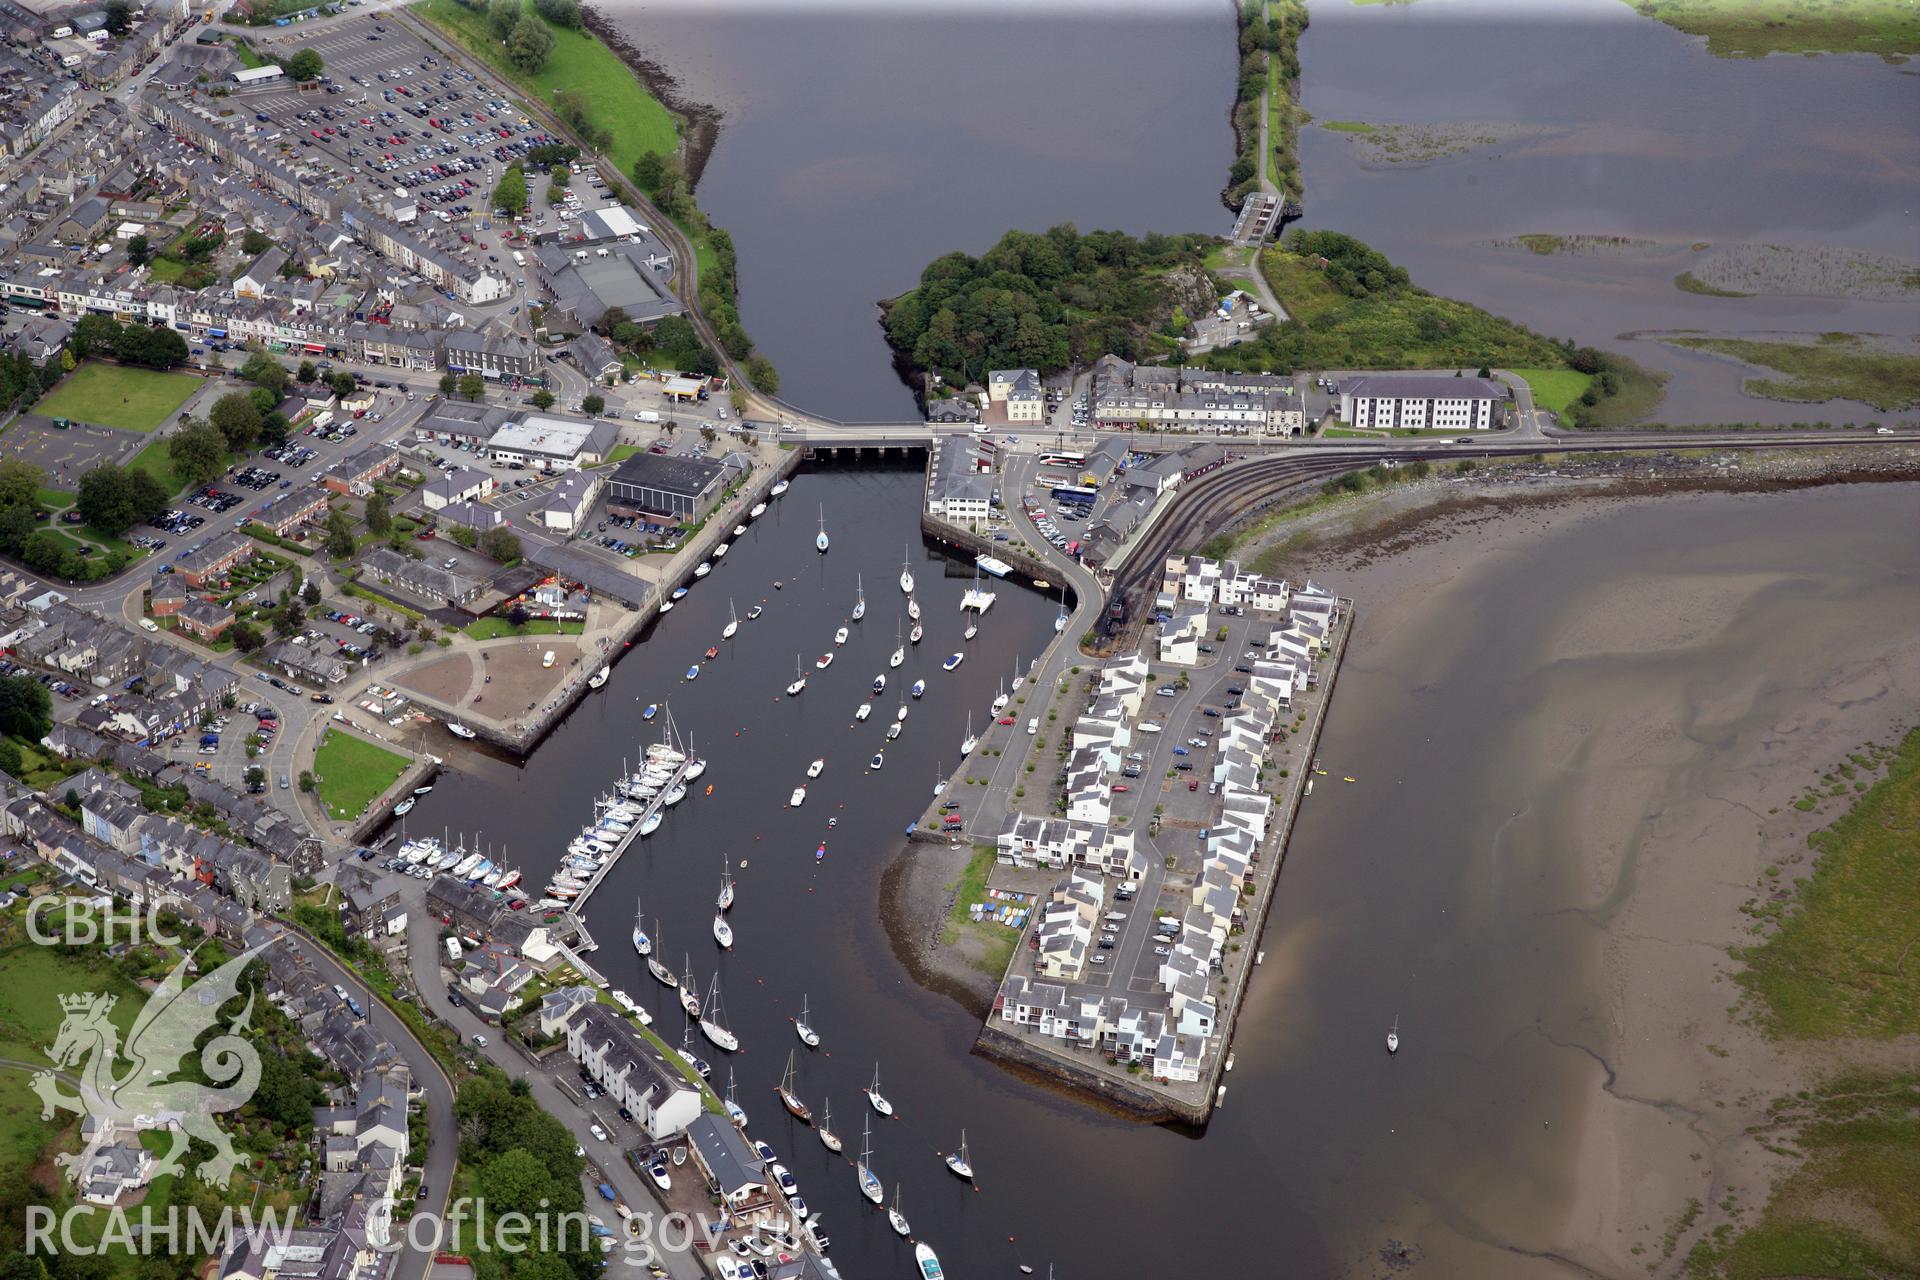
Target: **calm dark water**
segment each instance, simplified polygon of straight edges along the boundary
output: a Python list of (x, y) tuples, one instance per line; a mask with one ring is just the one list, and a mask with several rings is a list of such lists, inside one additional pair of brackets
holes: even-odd
[[(965, 730), (1019, 654), (1031, 659), (1050, 635), (1051, 603), (1007, 588), (956, 674), (937, 666), (960, 642), (962, 576), (944, 577), (914, 539), (917, 472), (810, 472), (523, 768), (466, 756), (414, 813), (415, 828), (479, 828), (539, 880), (625, 756), (650, 735), (638, 707), (662, 699), (712, 762), (713, 795), (688, 798), (655, 836), (628, 854), (589, 908), (601, 968), (652, 1008), (670, 1040), (682, 1023), (626, 942), (636, 891), (663, 921), (662, 950), (677, 967), (686, 952), (703, 981), (718, 968), (731, 1021), (746, 1049), (731, 1061), (756, 1135), (774, 1144), (831, 1230), (835, 1259), (849, 1278), (904, 1274), (909, 1254), (858, 1196), (851, 1167), (790, 1123), (773, 1100), (803, 993), (828, 1051), (801, 1055), (800, 1089), (856, 1146), (875, 1059), (903, 1119), (876, 1123), (875, 1165), (953, 1275), (1013, 1274), (1015, 1263), (1058, 1264), (1058, 1276), (1193, 1275), (1196, 1262), (1304, 1277), (1376, 1273), (1368, 1257), (1411, 1220), (1469, 1224), (1482, 1240), (1549, 1234), (1567, 1184), (1576, 1103), (1596, 1083), (1590, 1061), (1547, 1040), (1604, 1044), (1582, 900), (1566, 850), (1581, 838), (1565, 789), (1578, 779), (1538, 748), (1540, 729), (1617, 690), (1669, 681), (1679, 704), (1754, 684), (1790, 699), (1793, 670), (1817, 680), (1826, 627), (1869, 628), (1910, 609), (1920, 496), (1892, 486), (1639, 506), (1542, 538), (1451, 585), (1394, 635), (1364, 636), (1341, 679), (1321, 749), (1331, 772), (1354, 771), (1360, 786), (1322, 788), (1305, 810), (1293, 841), (1224, 1109), (1202, 1137), (1120, 1123), (1025, 1084), (967, 1053), (978, 1024), (949, 1000), (920, 991), (893, 960), (877, 922), (879, 877)], [(1671, 574), (1781, 573), (1768, 607), (1739, 617), (1713, 645), (1568, 667), (1553, 642), (1566, 617), (1644, 563)], [(911, 539), (929, 637), (898, 674), (930, 682), (878, 775), (865, 772), (884, 720), (849, 727), (893, 643), (901, 543)], [(723, 627), (728, 600), (769, 606), (691, 686), (679, 678)], [(719, 956), (708, 931), (724, 855), (739, 881), (735, 951)], [(811, 670), (852, 604), (856, 571), (864, 574), (870, 612), (828, 672)], [(965, 1125), (983, 1190), (968, 1192), (937, 1161)], [(785, 801), (815, 755), (829, 762), (798, 812)], [(817, 504), (825, 502), (835, 549), (823, 558), (811, 549)], [(1388, 1060), (1379, 1039), (1396, 1013), (1411, 1051)], [(1449, 1233), (1431, 1225), (1410, 1235), (1440, 1262)], [(781, 698), (798, 653), (811, 679), (799, 701)]]
[(743, 322), (781, 372), (782, 396), (803, 407), (852, 421), (911, 416), (914, 399), (894, 374), (874, 303), (912, 288), (926, 264), (950, 250), (982, 253), (1008, 229), (1040, 230), (1059, 223), (1134, 231), (1227, 231), (1231, 217), (1217, 200), (1234, 150), (1227, 112), (1236, 62), (1231, 8), (1222, 0), (1056, 6), (636, 4), (613, 0), (600, 6), (632, 41), (679, 77), (689, 99), (716, 104), (725, 112), (720, 137), (698, 189), (702, 207), (733, 235), (739, 255)]
[[(1423, 287), (1476, 303), (1549, 335), (1611, 346), (1675, 375), (1658, 415), (1663, 421), (1868, 419), (1873, 412), (1853, 402), (1797, 407), (1745, 396), (1733, 365), (1620, 335), (1648, 329), (1909, 333), (1920, 330), (1920, 298), (1901, 303), (1779, 297), (1709, 298), (1680, 292), (1671, 281), (1691, 264), (1690, 243), (1748, 241), (1799, 247), (1841, 247), (1913, 258), (1920, 239), (1920, 146), (1913, 71), (1861, 55), (1727, 60), (1707, 55), (1702, 44), (1613, 0), (1565, 0), (1550, 6), (1466, 0), (1359, 6), (1317, 2), (1301, 48), (1305, 105), (1316, 119), (1439, 124), (1484, 122), (1551, 126), (1551, 135), (1508, 141), (1419, 165), (1367, 168), (1343, 136), (1311, 127), (1301, 133), (1309, 225), (1354, 233), (1404, 264)], [(1490, 239), (1526, 233), (1617, 235), (1675, 242), (1676, 253), (1653, 259), (1532, 255), (1488, 248)]]

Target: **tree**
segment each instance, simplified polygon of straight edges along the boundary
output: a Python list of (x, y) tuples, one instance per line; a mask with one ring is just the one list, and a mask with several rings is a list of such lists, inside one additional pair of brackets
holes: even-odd
[(241, 250), (250, 257), (256, 257), (273, 247), (273, 241), (268, 235), (256, 229), (249, 228), (243, 235)]
[(258, 628), (248, 622), (238, 620), (227, 633), (234, 641), (236, 648), (243, 653), (252, 653), (264, 646), (265, 638)]
[(757, 389), (768, 394), (775, 394), (779, 391), (780, 381), (777, 371), (770, 361), (764, 355), (754, 354), (747, 359), (746, 368), (749, 377)]
[(550, 181), (555, 185), (565, 187), (570, 185), (571, 173), (570, 167), (565, 164), (555, 164), (550, 169), (549, 173)]
[(127, 254), (129, 262), (136, 267), (143, 265), (148, 261), (151, 250), (149, 237), (144, 234), (137, 234), (129, 238), (127, 245)]
[(45, 479), (45, 473), (40, 467), (19, 459), (0, 459), (0, 507), (26, 506), (33, 507), (38, 503), (38, 491)]
[(479, 373), (468, 373), (460, 376), (458, 380), (459, 394), (468, 401), (479, 402), (485, 395), (485, 378)]
[(295, 373), (295, 380), (303, 384), (311, 384), (318, 375), (318, 370), (313, 361), (309, 360), (302, 360)]
[(136, 516), (132, 482), (126, 471), (114, 464), (101, 463), (80, 476), (77, 492), (76, 509), (86, 521), (101, 533), (116, 537), (135, 522)]
[(439, 380), (439, 390), (442, 395), (450, 397), (454, 394), (457, 388), (457, 376), (449, 372), (442, 375)]
[(508, 167), (503, 173), (493, 193), (492, 202), (494, 208), (509, 216), (517, 216), (525, 212), (528, 202), (528, 189), (524, 171), (516, 164)]
[(329, 384), (336, 395), (343, 397), (350, 397), (358, 388), (358, 380), (352, 373), (343, 371), (332, 375)]
[(583, 397), (581, 404), (582, 412), (591, 416), (601, 413), (605, 407), (605, 399), (597, 393), (590, 393)]
[(550, 408), (555, 402), (554, 394), (542, 387), (533, 393), (531, 400), (535, 407), (544, 410)]
[(129, 0), (108, 0), (104, 10), (106, 28), (110, 35), (117, 37), (125, 35), (132, 27), (132, 6)]
[(76, 359), (83, 360), (94, 354), (113, 351), (117, 343), (121, 327), (120, 323), (111, 316), (91, 313), (83, 316), (74, 323), (69, 339), (69, 348), (74, 352)]
[(305, 604), (310, 608), (320, 604), (322, 597), (322, 592), (317, 579), (309, 578), (302, 588), (301, 597)]
[(208, 418), (221, 433), (232, 452), (246, 452), (259, 436), (262, 415), (249, 394), (244, 392), (232, 392), (215, 401)]
[(580, 27), (582, 21), (577, 0), (535, 0), (535, 8), (544, 17), (555, 25), (571, 29)]
[(507, 40), (508, 59), (516, 68), (529, 75), (537, 73), (545, 64), (552, 50), (553, 38), (550, 28), (538, 18), (531, 14), (519, 19)]
[(488, 25), (496, 39), (503, 41), (507, 40), (522, 17), (523, 7), (521, 0), (489, 0), (485, 7)]
[(288, 439), (290, 432), (289, 424), (285, 416), (276, 409), (263, 415), (261, 419), (259, 438), (262, 445), (268, 447), (278, 446)]
[(35, 742), (46, 736), (52, 727), (51, 696), (47, 688), (30, 676), (21, 675), (0, 679), (0, 734)]
[(469, 549), (476, 547), (479, 538), (475, 530), (463, 525), (454, 527), (447, 532), (446, 536), (457, 544)]
[(290, 377), (285, 367), (265, 352), (257, 351), (251, 354), (238, 373), (240, 377), (276, 394), (283, 394)]
[(59, 534), (49, 529), (38, 529), (29, 535), (21, 547), (20, 558), (31, 568), (40, 573), (73, 576), (67, 572), (68, 547)]
[(283, 603), (275, 619), (275, 629), (282, 635), (296, 635), (303, 629), (306, 619), (304, 607), (298, 599), (290, 598)]
[(0, 551), (18, 554), (39, 526), (39, 521), (32, 506), (0, 506)]
[(302, 771), (297, 780), (298, 789), (305, 793), (313, 793), (317, 787), (316, 779), (310, 771)]
[(299, 50), (285, 65), (286, 75), (298, 82), (309, 82), (319, 78), (324, 68), (324, 60), (319, 52), (311, 48)]
[(168, 453), (176, 473), (189, 484), (201, 484), (213, 478), (224, 467), (227, 454), (226, 438), (221, 431), (203, 419), (194, 419), (187, 422), (168, 442)]
[(521, 541), (514, 533), (502, 526), (487, 530), (480, 537), (478, 546), (482, 553), (502, 563), (520, 559), (523, 553)]
[(634, 163), (632, 173), (633, 181), (645, 191), (651, 193), (658, 188), (667, 169), (668, 162), (659, 152), (646, 151)]
[(166, 510), (172, 496), (158, 478), (144, 470), (128, 470), (131, 492), (131, 497), (135, 519), (141, 521), (152, 519)]
[(393, 525), (389, 501), (385, 494), (376, 492), (366, 499), (364, 519), (369, 530), (377, 535), (383, 535), (391, 529)]
[(345, 509), (336, 508), (329, 512), (326, 522), (327, 534), (325, 548), (329, 556), (338, 559), (345, 559), (353, 554), (355, 543), (352, 518)]

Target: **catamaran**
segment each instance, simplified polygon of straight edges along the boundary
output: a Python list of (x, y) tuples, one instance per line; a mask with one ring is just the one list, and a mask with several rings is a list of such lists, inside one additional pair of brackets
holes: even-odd
[(902, 569), (899, 579), (899, 584), (903, 593), (911, 597), (914, 590), (914, 579), (910, 569), (910, 553), (903, 555)]
[(900, 1185), (897, 1181), (892, 1205), (888, 1210), (889, 1223), (896, 1234), (904, 1238), (909, 1238), (911, 1234), (911, 1227), (900, 1208)]
[(969, 712), (967, 718), (967, 727), (966, 734), (961, 745), (962, 756), (970, 755), (978, 743), (978, 737), (972, 732), (971, 721), (971, 713)]
[(636, 894), (636, 915), (632, 931), (632, 942), (637, 954), (643, 957), (651, 955), (653, 948), (651, 939), (644, 929), (642, 912), (639, 896)]
[(965, 653), (957, 652), (948, 657), (943, 663), (943, 669), (950, 672), (957, 668), (964, 661)]
[(796, 680), (786, 687), (786, 694), (790, 697), (798, 696), (806, 687), (807, 679), (802, 669), (800, 657), (796, 656)]
[(820, 511), (820, 520), (819, 531), (816, 538), (816, 547), (819, 552), (825, 553), (829, 550), (830, 540), (824, 526), (824, 505), (822, 504)]
[(678, 986), (678, 998), (688, 1018), (698, 1018), (701, 1010), (701, 1002), (696, 978), (689, 961), (683, 953), (683, 961), (687, 966), (687, 971)]
[(896, 631), (896, 648), (890, 656), (889, 661), (890, 668), (898, 668), (905, 661), (905, 646), (901, 641), (901, 627), (897, 622)]
[(723, 860), (723, 869), (722, 886), (716, 901), (716, 910), (723, 912), (730, 910), (735, 900), (735, 882), (730, 873), (730, 860)]
[(610, 667), (603, 664), (588, 680), (588, 688), (597, 690), (605, 685), (610, 677)]
[[(678, 988), (679, 980), (672, 970), (661, 962), (656, 955), (649, 954), (647, 958), (647, 967), (651, 975), (663, 985), (669, 988)], [(659, 935), (660, 928), (656, 919), (655, 935)]]
[(943, 1160), (951, 1172), (965, 1180), (972, 1181), (973, 1171), (969, 1158), (965, 1130), (963, 1129), (958, 1151), (947, 1155)]
[(735, 610), (733, 601), (730, 597), (729, 604), (730, 621), (723, 629), (722, 640), (731, 639), (737, 632), (739, 625), (739, 619)]
[(823, 1146), (835, 1153), (840, 1153), (843, 1149), (843, 1144), (831, 1127), (830, 1099), (825, 1105), (824, 1112), (824, 1119), (818, 1127), (818, 1134)]
[(810, 1024), (807, 998), (803, 993), (803, 1006), (802, 1013), (795, 1023), (797, 1036), (808, 1048), (817, 1048), (820, 1043), (820, 1037)]
[(825, 762), (824, 758), (817, 758), (809, 764), (805, 775), (810, 779), (818, 778), (825, 767)]
[(894, 1113), (894, 1106), (880, 1093), (880, 1075), (879, 1066), (876, 1061), (876, 1068), (872, 1085), (863, 1090), (863, 1091), (873, 1110), (884, 1117), (891, 1117)]
[(860, 575), (857, 575), (857, 588), (856, 603), (851, 614), (852, 621), (858, 621), (863, 618), (866, 610), (866, 603), (864, 599), (863, 582)]
[(884, 1186), (871, 1169), (871, 1122), (869, 1116), (864, 1123), (863, 1132), (863, 1147), (860, 1159), (856, 1167), (861, 1192), (868, 1200), (876, 1205), (883, 1203), (885, 1197)]
[(739, 1048), (739, 1039), (724, 1025), (717, 971), (711, 985), (699, 1025), (704, 1036), (717, 1047), (726, 1052), (736, 1052)]
[(794, 1052), (790, 1050), (789, 1059), (781, 1083), (777, 1089), (782, 1105), (792, 1115), (804, 1123), (811, 1122), (811, 1112), (794, 1091)]
[(723, 914), (716, 913), (713, 921), (712, 932), (716, 942), (722, 949), (731, 950), (734, 941), (732, 928)]

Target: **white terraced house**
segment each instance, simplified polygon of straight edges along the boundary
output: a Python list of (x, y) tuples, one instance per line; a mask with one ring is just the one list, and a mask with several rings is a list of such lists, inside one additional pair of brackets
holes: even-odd
[(1496, 405), (1508, 399), (1511, 390), (1504, 384), (1490, 379), (1423, 374), (1417, 375), (1368, 375), (1350, 378), (1341, 384), (1339, 394), (1339, 418), (1350, 426), (1360, 428), (1463, 430), (1486, 430), (1495, 426)]

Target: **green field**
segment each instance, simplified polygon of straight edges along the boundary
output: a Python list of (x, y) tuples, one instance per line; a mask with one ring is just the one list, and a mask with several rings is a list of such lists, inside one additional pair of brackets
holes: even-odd
[(350, 819), (357, 817), (403, 773), (409, 763), (407, 757), (356, 737), (330, 728), (324, 735), (313, 765), (319, 796), (328, 813), (335, 818)]
[(1705, 36), (1710, 53), (1728, 57), (1762, 57), (1774, 53), (1865, 52), (1896, 62), (1920, 52), (1920, 9), (1902, 0), (1627, 0), (1638, 12), (1688, 33)]
[(1372, 133), (1375, 129), (1374, 125), (1359, 121), (1336, 120), (1317, 122), (1321, 128), (1331, 131), (1350, 133)]
[(488, 617), (475, 620), (463, 628), (464, 633), (471, 638), (481, 640), (520, 635), (552, 635), (557, 634), (576, 635), (584, 633), (584, 624), (577, 621), (562, 621), (547, 619), (532, 619), (517, 629), (506, 618)]
[[(186, 487), (186, 480), (175, 471), (165, 438), (156, 438), (141, 449), (127, 464), (128, 468), (148, 472), (156, 477), (170, 493), (177, 493)], [(231, 463), (236, 459), (230, 454), (226, 462)]]
[(1524, 379), (1530, 387), (1536, 407), (1562, 414), (1585, 391), (1592, 381), (1591, 375), (1568, 369), (1521, 368), (1512, 371)]
[(90, 361), (83, 364), (34, 406), (37, 413), (128, 431), (151, 432), (160, 426), (204, 384), (194, 375), (169, 373)]
[(594, 122), (612, 131), (614, 141), (608, 155), (623, 174), (630, 174), (635, 161), (648, 150), (668, 157), (676, 154), (680, 145), (676, 118), (653, 96), (611, 49), (587, 32), (549, 25), (554, 39), (553, 50), (542, 70), (531, 78), (512, 66), (504, 57), (504, 49), (488, 32), (485, 13), (451, 0), (420, 0), (412, 10), (450, 35), (513, 82), (524, 87), (550, 106), (555, 91), (568, 88), (586, 96)]
[(1764, 341), (1744, 339), (1677, 337), (1667, 339), (1675, 345), (1727, 355), (1787, 375), (1780, 379), (1750, 378), (1742, 384), (1748, 393), (1781, 401), (1817, 403), (1835, 399), (1854, 400), (1891, 413), (1920, 405), (1920, 355), (1887, 350), (1847, 333), (1831, 333), (1814, 342)]
[[(23, 941), (0, 952), (0, 970), (9, 976), (0, 993), (0, 1056), (17, 1062), (42, 1063), (62, 1021), (60, 994), (95, 991), (119, 997), (109, 1017), (124, 1033), (132, 1024), (145, 997), (136, 987), (113, 970), (100, 951), (66, 955), (59, 949)], [(0, 1070), (0, 1154), (9, 1168), (26, 1168), (60, 1128), (74, 1121), (72, 1116), (63, 1114), (50, 1121), (41, 1120), (39, 1098), (28, 1090), (29, 1073), (9, 1066)]]

